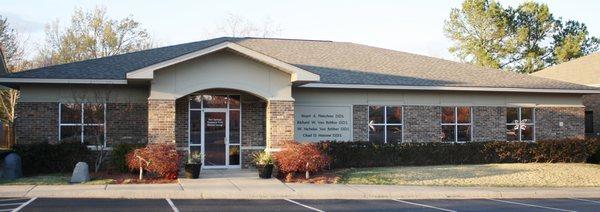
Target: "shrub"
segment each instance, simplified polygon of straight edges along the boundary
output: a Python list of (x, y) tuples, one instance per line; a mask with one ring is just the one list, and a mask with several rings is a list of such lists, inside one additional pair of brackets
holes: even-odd
[(256, 152), (253, 154), (252, 155), (252, 163), (257, 166), (268, 165), (273, 165), (273, 160), (274, 160), (271, 154), (267, 151), (259, 151), (261, 152)]
[(132, 151), (137, 148), (139, 148), (143, 146), (142, 144), (134, 143), (120, 143), (116, 145), (115, 145), (112, 150), (110, 156), (110, 161), (113, 168), (117, 171), (124, 173), (129, 172), (130, 170), (127, 164), (126, 156)]
[(41, 143), (21, 144), (17, 144), (13, 146), (14, 151), (21, 156), (23, 172), (26, 175), (71, 172), (75, 166), (76, 163), (82, 161), (89, 161), (90, 155), (90, 151), (87, 146), (78, 142), (64, 142), (57, 144)]
[(366, 142), (322, 142), (319, 146), (331, 159), (331, 168), (364, 167), (415, 165), (475, 164), (490, 163), (516, 163), (539, 162), (585, 162), (593, 153), (599, 149), (600, 141), (596, 139), (579, 140), (574, 138), (567, 140), (542, 141), (534, 142), (507, 142), (503, 141), (489, 142), (445, 143), (436, 142), (385, 144), (378, 144)]
[(152, 143), (154, 144), (149, 144), (145, 147), (136, 149), (127, 154), (127, 161), (128, 167), (132, 170), (139, 170), (140, 174), (139, 178), (142, 179), (143, 174), (143, 170), (157, 175), (167, 179), (176, 179), (179, 171), (182, 155), (181, 153), (176, 150), (175, 144), (171, 143)]
[(286, 142), (282, 150), (273, 154), (277, 166), (280, 172), (284, 173), (288, 179), (296, 172), (306, 172), (308, 177), (308, 173), (314, 173), (323, 170), (328, 164), (328, 160), (327, 156), (320, 151), (317, 144), (311, 143), (306, 143)]

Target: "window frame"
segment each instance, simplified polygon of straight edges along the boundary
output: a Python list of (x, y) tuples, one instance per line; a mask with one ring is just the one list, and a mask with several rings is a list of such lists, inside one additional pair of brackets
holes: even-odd
[[(529, 126), (533, 126), (532, 136), (532, 140), (523, 140), (522, 135), (522, 131), (520, 127), (519, 126), (518, 133), (518, 140), (508, 140), (508, 135), (506, 140), (510, 142), (536, 142), (536, 133), (537, 129), (536, 122), (536, 108), (534, 107), (525, 107), (519, 106), (517, 107), (507, 107), (507, 109), (510, 108), (516, 108), (517, 110), (517, 116), (519, 123), (520, 124), (521, 124), (522, 116), (522, 109), (525, 108), (531, 108), (532, 110), (532, 119), (531, 117), (532, 122), (530, 123), (526, 123), (523, 125)], [(518, 124), (512, 123), (506, 123), (506, 126), (515, 126)], [(508, 118), (508, 113), (506, 113), (507, 115), (504, 119)]]
[[(402, 135), (400, 144), (404, 142), (404, 111), (404, 106), (384, 105), (368, 105), (367, 110), (367, 123), (369, 128), (369, 132), (367, 136), (368, 138), (368, 142), (372, 142), (370, 138), (370, 126), (383, 126), (384, 136), (384, 144), (388, 144), (387, 133), (387, 126), (399, 126), (401, 127)], [(387, 113), (387, 108), (390, 107), (399, 107), (401, 110), (402, 116), (401, 123), (386, 123), (388, 122)], [(378, 106), (383, 107), (383, 123), (375, 123), (371, 124), (370, 121), (370, 115), (371, 107), (374, 106)]]
[[(102, 146), (107, 148), (107, 129), (106, 125), (107, 117), (107, 103), (94, 103), (90, 102), (82, 103), (67, 103), (59, 102), (58, 105), (58, 142), (62, 142), (62, 126), (80, 126), (80, 142), (84, 144), (85, 138), (85, 126), (102, 126), (103, 130), (103, 136), (104, 140)], [(62, 104), (79, 104), (81, 108), (80, 121), (79, 123), (62, 123)], [(85, 123), (85, 104), (103, 104), (103, 123)], [(90, 146), (96, 146), (94, 145), (87, 145)]]
[[(470, 106), (441, 106), (440, 109), (441, 114), (440, 115), (440, 121), (442, 128), (442, 134), (443, 132), (443, 126), (454, 126), (454, 137), (453, 141), (443, 141), (443, 138), (441, 138), (441, 142), (446, 143), (461, 143), (472, 142), (473, 140), (473, 108)], [(458, 123), (458, 108), (460, 107), (468, 107), (469, 109), (469, 123)], [(458, 141), (458, 126), (470, 126), (469, 131), (469, 140), (467, 141)], [(454, 116), (454, 122), (452, 123), (444, 123), (443, 120), (443, 109), (445, 108), (453, 108)]]

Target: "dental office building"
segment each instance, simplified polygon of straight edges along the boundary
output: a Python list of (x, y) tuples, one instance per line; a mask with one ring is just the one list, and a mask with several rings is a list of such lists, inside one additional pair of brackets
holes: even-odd
[(16, 137), (18, 143), (41, 142), (57, 143), (66, 141), (87, 142), (100, 138), (109, 147), (119, 142), (175, 142), (180, 148), (205, 153), (205, 168), (234, 168), (248, 166), (250, 153), (267, 149), (276, 150), (286, 141), (312, 142), (338, 140), (384, 143), (423, 142), (533, 141), (550, 139), (579, 138), (584, 137), (584, 111), (582, 95), (600, 93), (597, 88), (509, 72), (353, 43), (309, 40), (222, 37), (208, 40), (152, 49), (114, 56), (46, 67), (0, 76), (0, 84), (20, 90), (21, 96), (16, 112)]

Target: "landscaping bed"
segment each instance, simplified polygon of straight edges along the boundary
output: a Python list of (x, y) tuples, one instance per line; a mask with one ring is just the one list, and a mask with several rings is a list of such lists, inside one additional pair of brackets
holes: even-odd
[(346, 184), (397, 185), (442, 186), (474, 186), (497, 187), (600, 187), (600, 165), (594, 164), (572, 163), (506, 163), (504, 164), (459, 165), (419, 166), (395, 167), (368, 168), (348, 169), (337, 171), (336, 174), (339, 179), (335, 182)]

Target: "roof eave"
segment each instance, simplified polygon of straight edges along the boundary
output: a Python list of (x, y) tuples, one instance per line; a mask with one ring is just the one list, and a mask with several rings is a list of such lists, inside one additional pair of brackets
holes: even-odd
[(0, 78), (0, 84), (127, 84), (127, 80), (102, 79), (58, 79), (36, 78)]
[(332, 88), (355, 89), (370, 89), (393, 90), (417, 90), (440, 91), (470, 91), (493, 92), (514, 92), (537, 93), (562, 93), (569, 94), (567, 93), (576, 94), (600, 94), (600, 89), (596, 90), (590, 89), (591, 90), (573, 89), (553, 89), (531, 88), (512, 88), (490, 87), (463, 87), (441, 86), (414, 86), (392, 85), (379, 85), (357, 84), (339, 84), (317, 83), (307, 83), (309, 84), (300, 85), (297, 87), (308, 88)]

